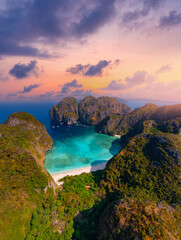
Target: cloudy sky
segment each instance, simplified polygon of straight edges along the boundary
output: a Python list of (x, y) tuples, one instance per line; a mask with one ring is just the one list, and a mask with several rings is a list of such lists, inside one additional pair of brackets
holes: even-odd
[(163, 100), (181, 101), (181, 0), (73, 0), (0, 0), (0, 101), (44, 101), (57, 100), (67, 96), (73, 96), (79, 98), (89, 95), (101, 95), (116, 96), (122, 98), (145, 98)]

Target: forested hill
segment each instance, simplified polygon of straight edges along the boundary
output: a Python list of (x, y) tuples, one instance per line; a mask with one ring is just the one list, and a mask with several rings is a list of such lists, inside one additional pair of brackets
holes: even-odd
[(28, 113), (19, 112), (10, 115), (5, 124), (0, 124), (0, 203), (0, 239), (24, 239), (30, 227), (30, 222), (32, 213), (37, 206), (42, 203), (44, 195), (45, 195), (44, 190), (49, 186), (56, 188), (55, 184), (48, 172), (44, 169), (43, 164), (45, 154), (51, 147), (53, 142), (51, 138), (48, 134), (44, 126)]
[[(68, 177), (60, 180), (64, 182), (60, 189), (53, 190), (51, 177), (46, 173), (41, 164), (44, 154), (52, 146), (52, 141), (41, 124), (30, 115), (23, 113), (12, 115), (6, 123), (0, 126), (0, 159), (1, 163), (0, 170), (1, 204), (0, 208), (2, 219), (1, 217), (0, 239), (29, 239), (65, 240), (72, 239), (91, 240), (146, 239), (174, 239), (179, 240), (181, 236), (181, 207), (180, 182), (181, 170), (180, 166), (181, 156), (180, 116), (179, 107), (171, 106), (162, 109), (168, 109), (163, 111), (154, 105), (147, 105), (142, 108), (137, 109), (137, 115), (146, 117), (141, 117), (132, 126), (125, 129), (123, 147), (119, 153), (108, 162), (105, 170)], [(135, 111), (127, 115), (124, 119), (134, 119)], [(157, 118), (152, 119), (155, 113)], [(145, 107), (147, 113), (145, 116)]]

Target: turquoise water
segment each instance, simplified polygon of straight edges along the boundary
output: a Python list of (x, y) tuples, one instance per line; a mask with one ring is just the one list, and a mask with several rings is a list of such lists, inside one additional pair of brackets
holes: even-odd
[(44, 166), (51, 174), (59, 172), (62, 172), (79, 168), (100, 164), (108, 160), (113, 156), (119, 152), (121, 148), (120, 142), (118, 138), (96, 133), (94, 127), (79, 124), (72, 126), (60, 125), (59, 128), (52, 129), (52, 133), (54, 141), (54, 145), (53, 146), (46, 156)]
[[(4, 123), (4, 122), (11, 113), (19, 111), (25, 111), (35, 116), (38, 120), (44, 124), (48, 132), (51, 136), (53, 138), (54, 144), (51, 150), (47, 153), (45, 163), (45, 168), (51, 173), (53, 173), (80, 168), (87, 166), (91, 166), (102, 163), (108, 160), (113, 156), (119, 152), (121, 147), (118, 139), (106, 135), (102, 135), (95, 132), (94, 127), (78, 125), (72, 126), (61, 125), (57, 128), (52, 129), (50, 123), (48, 112), (49, 110), (54, 104), (53, 102), (43, 103), (5, 103), (1, 102), (0, 105), (0, 123)], [(127, 103), (132, 109), (143, 106), (146, 103), (141, 101), (139, 102), (131, 101)], [(153, 102), (159, 105), (172, 104), (172, 103), (159, 102), (159, 103)]]

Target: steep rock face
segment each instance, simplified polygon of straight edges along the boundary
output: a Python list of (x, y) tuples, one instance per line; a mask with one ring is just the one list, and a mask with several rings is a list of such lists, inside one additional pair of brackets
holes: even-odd
[(158, 108), (150, 115), (150, 119), (152, 119), (156, 121), (158, 123), (162, 122), (163, 121), (167, 121), (173, 119), (175, 119), (181, 117), (181, 104), (176, 104), (174, 105), (166, 105)]
[(128, 132), (130, 128), (131, 128), (138, 123), (138, 122), (143, 121), (147, 119), (153, 119), (148, 116), (158, 108), (158, 106), (157, 105), (148, 103), (149, 104), (145, 104), (145, 106), (140, 108), (135, 109), (134, 111), (123, 118), (120, 122), (117, 128), (117, 131), (122, 135)]
[(166, 121), (163, 122), (158, 125), (159, 129), (163, 130), (161, 131), (172, 133), (181, 135), (181, 117), (179, 118), (178, 118)]
[[(180, 239), (181, 208), (180, 205), (181, 197), (180, 193), (181, 159), (181, 138), (178, 134), (166, 133), (159, 131), (157, 123), (153, 120), (144, 120), (140, 126), (140, 133), (129, 139), (129, 141), (121, 151), (108, 162), (104, 171), (104, 178), (99, 182), (103, 189), (115, 196), (124, 196), (124, 199), (109, 204), (105, 209), (99, 220), (98, 235), (98, 240), (139, 239), (160, 239), (164, 240), (169, 239)], [(125, 196), (130, 196), (125, 200)], [(158, 201), (158, 199), (163, 201)]]
[(108, 117), (112, 114), (118, 114), (122, 115), (131, 112), (131, 110), (128, 105), (120, 103), (117, 99), (109, 97), (100, 97), (96, 98), (91, 96), (88, 96), (81, 100), (79, 104), (79, 119), (81, 123), (92, 125), (97, 125), (102, 121)]
[(112, 135), (119, 134), (119, 132), (117, 130), (117, 126), (118, 126), (120, 122), (123, 117), (119, 114), (112, 114), (106, 118), (102, 121), (96, 126), (96, 131), (104, 134)]
[(144, 201), (129, 199), (122, 199), (115, 203), (110, 204), (104, 211), (100, 219), (99, 226), (99, 233), (97, 239), (102, 240), (138, 239), (159, 239), (161, 240), (172, 239), (176, 240), (180, 238), (181, 231), (180, 228), (180, 221), (181, 207), (176, 209), (170, 206), (163, 201), (160, 202)]
[(78, 104), (76, 99), (72, 97), (67, 97), (63, 99), (59, 103), (55, 105), (50, 109), (49, 114), (52, 122), (54, 123), (58, 123), (63, 122), (69, 125), (72, 124), (76, 123), (79, 117), (78, 114)]
[(31, 153), (36, 159), (38, 164), (43, 165), (45, 154), (51, 147), (53, 143), (53, 141), (47, 132), (44, 125), (37, 120), (36, 118), (29, 114), (25, 112), (18, 112), (10, 115), (4, 124), (13, 127), (20, 127), (21, 130), (27, 132), (29, 135), (31, 131), (31, 135), (32, 139), (31, 138), (32, 149)]
[(113, 134), (124, 135), (128, 133), (130, 134), (133, 129), (136, 133), (140, 133), (138, 131), (141, 126), (142, 128), (143, 121), (148, 120), (153, 120), (158, 124), (159, 124), (160, 129), (166, 132), (176, 133), (180, 134), (181, 130), (181, 119), (180, 121), (181, 115), (181, 104), (171, 105), (160, 107), (154, 104), (149, 103), (144, 106), (136, 109), (130, 113), (125, 115), (122, 117), (120, 117), (120, 121), (116, 121), (107, 118), (103, 123), (103, 124), (99, 126), (99, 131), (103, 133), (108, 133), (106, 132)]
[(5, 124), (0, 124), (0, 180), (0, 211), (3, 221), (0, 222), (0, 239), (24, 239), (29, 229), (29, 224), (32, 212), (38, 204), (41, 204), (45, 191), (48, 187), (53, 187), (54, 189), (57, 187), (54, 181), (48, 172), (43, 168), (43, 162), (46, 151), (50, 149), (53, 143), (44, 126), (31, 115), (24, 112), (19, 112), (10, 115)]
[(112, 135), (116, 134), (121, 135), (125, 135), (130, 129), (141, 121), (143, 121), (148, 118), (149, 115), (158, 108), (158, 106), (154, 104), (149, 104), (149, 103), (142, 107), (138, 108), (131, 112), (122, 116), (117, 116), (117, 118), (113, 117), (110, 118), (105, 121), (101, 124), (99, 126), (99, 131), (102, 133), (107, 133)]
[(152, 192), (160, 199), (166, 200), (170, 202), (179, 202), (181, 199), (179, 184), (180, 182), (181, 170), (180, 166), (181, 162), (181, 137), (178, 135), (168, 133), (164, 133), (160, 132), (153, 128), (151, 128), (149, 133), (147, 128), (146, 131), (139, 134), (132, 138), (126, 146), (115, 156), (108, 162), (106, 166), (104, 180), (101, 184), (109, 191), (119, 191), (123, 186), (128, 187), (132, 187), (136, 189), (137, 187), (147, 189), (147, 191)]

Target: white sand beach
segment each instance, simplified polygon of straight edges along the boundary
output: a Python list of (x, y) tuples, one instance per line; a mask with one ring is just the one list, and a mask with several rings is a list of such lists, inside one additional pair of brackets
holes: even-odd
[(121, 138), (121, 135), (114, 135), (114, 137)]
[(58, 180), (64, 177), (69, 175), (70, 176), (80, 175), (82, 173), (88, 173), (93, 172), (99, 170), (103, 170), (105, 167), (107, 163), (108, 162), (104, 162), (104, 163), (98, 165), (87, 167), (82, 168), (69, 171), (63, 172), (52, 174), (52, 176), (54, 180), (57, 184), (57, 185), (61, 185), (61, 182), (58, 182)]

